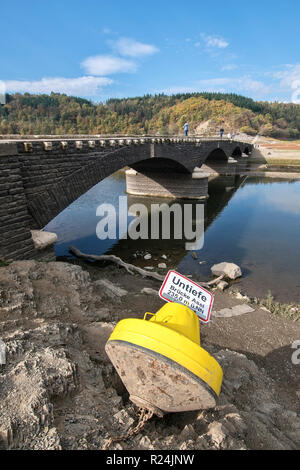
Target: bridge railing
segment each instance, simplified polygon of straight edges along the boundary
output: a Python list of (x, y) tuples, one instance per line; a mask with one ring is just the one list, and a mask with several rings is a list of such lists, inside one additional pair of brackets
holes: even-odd
[(226, 136), (221, 137), (217, 134), (213, 135), (191, 134), (188, 136), (181, 134), (172, 135), (168, 134), (163, 135), (153, 134), (138, 135), (130, 134), (102, 134), (86, 135), (82, 134), (76, 135), (72, 134), (54, 135), (20, 135), (12, 134), (10, 135), (0, 135), (0, 142), (7, 141), (19, 142), (28, 141), (40, 141), (63, 140), (74, 140), (78, 141), (83, 140), (97, 140), (101, 139), (105, 140), (114, 139), (118, 140), (123, 139), (136, 139), (140, 140), (144, 139), (148, 142), (154, 139), (160, 140), (164, 139), (174, 141), (178, 139), (188, 142), (189, 141), (194, 142), (195, 140), (200, 141), (233, 141), (231, 140), (240, 141), (247, 139), (242, 139), (237, 134), (233, 139)]

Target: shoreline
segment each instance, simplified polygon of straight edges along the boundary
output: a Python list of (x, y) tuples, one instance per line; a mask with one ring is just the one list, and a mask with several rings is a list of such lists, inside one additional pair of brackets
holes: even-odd
[[(104, 351), (104, 346), (117, 322), (124, 318), (143, 318), (145, 311), (155, 313), (164, 303), (157, 294), (161, 282), (126, 273), (123, 269), (109, 265), (104, 267), (88, 266), (84, 263), (18, 261), (0, 269), (0, 283), (7, 297), (0, 307), (0, 335), (7, 348), (6, 365), (0, 367), (0, 384), (2, 388), (2, 400), (0, 404), (0, 448), (23, 449), (86, 449), (101, 450), (109, 437), (123, 434), (137, 419), (137, 410), (129, 400), (128, 395)], [(178, 413), (152, 418), (143, 431), (124, 442), (113, 444), (111, 450), (142, 449), (166, 450), (171, 449), (293, 449), (299, 447), (300, 403), (300, 385), (296, 367), (291, 365), (292, 342), (300, 338), (300, 323), (272, 314), (257, 306), (245, 310), (246, 299), (232, 296), (218, 290), (214, 294), (214, 314), (209, 325), (201, 324), (201, 345), (218, 360), (224, 370), (224, 384), (216, 408), (210, 410)], [(22, 406), (33, 401), (35, 408)], [(267, 421), (261, 421), (261, 416), (265, 416)], [(15, 400), (9, 399), (13, 393)]]
[[(269, 313), (273, 315), (278, 315), (280, 308), (284, 317), (289, 318), (293, 321), (300, 321), (300, 301), (292, 301), (288, 303), (284, 303), (277, 300), (273, 296), (271, 292), (267, 291), (264, 296), (254, 297), (251, 294), (243, 285), (240, 286), (239, 282), (243, 280), (243, 276), (235, 280), (227, 280), (229, 286), (220, 291), (216, 285), (208, 289), (214, 296), (217, 291), (217, 293), (228, 297), (227, 305), (231, 304), (229, 299), (232, 299), (232, 307), (235, 303), (236, 299), (246, 303), (255, 308), (262, 308)], [(104, 268), (105, 262), (93, 262), (81, 260), (75, 257), (76, 258), (61, 260), (56, 260), (56, 262), (66, 262), (72, 264), (78, 265), (87, 270), (91, 274), (97, 272), (102, 269), (109, 269), (109, 265), (113, 271), (116, 267), (112, 264), (108, 263), (107, 267)], [(204, 284), (212, 280), (212, 278), (205, 280), (199, 280), (198, 276), (194, 277), (189, 274), (185, 275), (198, 284), (204, 283)], [(177, 270), (178, 266), (172, 266), (163, 270), (149, 271), (152, 272), (159, 272), (162, 276), (166, 275), (169, 270)], [(148, 278), (143, 278), (145, 283), (152, 281)], [(130, 275), (124, 271), (124, 275), (129, 276), (128, 279), (130, 279)], [(292, 309), (289, 315), (288, 313), (288, 309)], [(154, 281), (159, 285), (160, 281)]]

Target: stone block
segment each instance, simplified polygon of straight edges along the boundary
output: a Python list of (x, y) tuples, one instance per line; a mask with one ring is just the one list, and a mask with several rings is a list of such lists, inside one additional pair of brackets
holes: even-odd
[(58, 238), (56, 234), (54, 233), (44, 231), (36, 230), (32, 230), (31, 232), (34, 245), (37, 250), (42, 250), (52, 245), (56, 242)]
[(219, 276), (223, 274), (228, 278), (233, 280), (238, 278), (242, 276), (242, 272), (239, 266), (233, 263), (223, 262), (212, 266), (211, 271), (213, 275)]

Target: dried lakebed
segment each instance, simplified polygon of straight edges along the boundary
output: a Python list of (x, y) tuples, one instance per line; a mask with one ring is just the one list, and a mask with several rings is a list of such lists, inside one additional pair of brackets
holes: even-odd
[[(102, 449), (109, 437), (121, 435), (137, 422), (137, 410), (128, 399), (128, 395), (104, 352), (104, 345), (118, 320), (128, 317), (141, 318), (146, 311), (156, 312), (163, 302), (157, 295), (160, 282), (126, 274), (123, 269), (111, 266), (104, 268), (58, 262), (43, 263), (34, 261), (18, 261), (0, 269), (0, 337), (6, 345), (6, 365), (0, 365), (0, 449)], [(218, 359), (224, 370), (223, 388), (217, 407), (206, 411), (170, 414), (161, 418), (153, 417), (139, 434), (123, 442), (113, 444), (111, 449), (296, 449), (300, 446), (299, 367), (291, 363), (291, 343), (300, 337), (300, 324), (289, 319), (278, 317), (257, 308), (236, 308), (246, 303), (228, 294), (215, 292), (215, 314), (210, 324), (201, 327), (201, 344)]]

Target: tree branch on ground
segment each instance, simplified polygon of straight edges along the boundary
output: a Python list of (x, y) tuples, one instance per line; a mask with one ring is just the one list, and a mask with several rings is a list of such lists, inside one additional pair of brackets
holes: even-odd
[[(78, 258), (87, 260), (102, 261), (108, 261), (116, 264), (122, 267), (130, 274), (134, 274), (136, 272), (144, 277), (149, 277), (163, 282), (166, 277), (155, 272), (150, 272), (134, 265), (125, 262), (120, 258), (114, 255), (101, 255), (85, 254), (73, 246), (69, 246), (69, 252), (74, 255)], [(200, 282), (201, 285), (205, 287), (209, 287), (214, 285), (220, 282), (224, 277), (224, 273), (222, 275), (209, 282)]]

